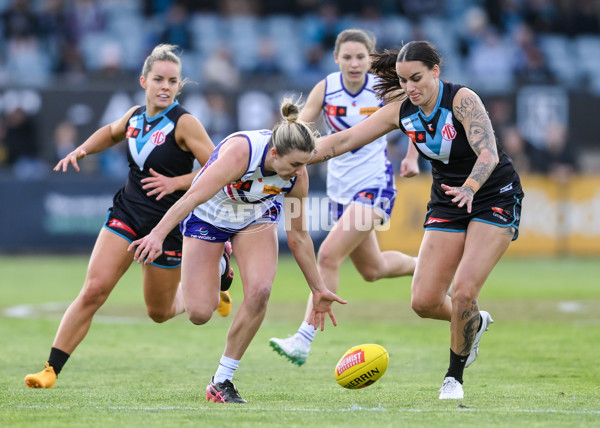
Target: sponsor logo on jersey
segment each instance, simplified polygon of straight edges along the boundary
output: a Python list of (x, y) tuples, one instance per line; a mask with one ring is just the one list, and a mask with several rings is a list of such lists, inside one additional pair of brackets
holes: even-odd
[(443, 127), (441, 133), (443, 138), (450, 141), (454, 139), (456, 137), (457, 133), (457, 132), (453, 125), (446, 123)]
[(361, 115), (365, 115), (369, 116), (376, 112), (378, 109), (379, 111), (379, 107), (363, 107), (359, 109), (359, 114)]
[(128, 127), (126, 135), (127, 138), (137, 138), (140, 132), (140, 129), (133, 127), (129, 126), (131, 127)]
[(327, 115), (332, 116), (346, 116), (347, 112), (347, 108), (344, 106), (327, 105), (326, 112), (327, 110)]
[(165, 133), (161, 130), (157, 130), (152, 134), (150, 138), (150, 142), (155, 145), (158, 146), (162, 145), (166, 140)]
[(452, 221), (450, 220), (430, 217), (427, 221), (425, 225), (428, 225), (438, 223), (444, 223)]
[(406, 118), (402, 119), (402, 125), (405, 127), (409, 127), (412, 123), (416, 122), (420, 122), (420, 120), (418, 117), (413, 116)]
[(263, 187), (263, 191), (262, 192), (266, 194), (280, 194), (282, 193), (282, 189), (277, 187), (268, 185), (264, 185)]
[(506, 186), (501, 188), (499, 192), (500, 193), (504, 193), (513, 189), (513, 187), (512, 183)]
[(406, 134), (414, 143), (425, 143), (426, 141), (426, 131), (407, 131)]
[(119, 220), (114, 218), (109, 221), (108, 225), (109, 227), (114, 228), (125, 230), (130, 233), (134, 236), (138, 235), (133, 231), (134, 230)]

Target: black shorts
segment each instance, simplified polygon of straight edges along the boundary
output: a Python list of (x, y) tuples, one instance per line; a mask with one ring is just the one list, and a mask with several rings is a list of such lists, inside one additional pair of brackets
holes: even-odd
[[(125, 210), (121, 209), (117, 206), (114, 206), (108, 210), (107, 220), (103, 227), (120, 236), (130, 242), (141, 238), (149, 234), (152, 229), (160, 220), (160, 218), (149, 218), (139, 214), (132, 216)], [(181, 266), (182, 250), (182, 236), (177, 226), (168, 234), (163, 243), (163, 253), (150, 264), (163, 268), (175, 268)]]
[(432, 208), (428, 204), (428, 209), (423, 226), (425, 230), (438, 230), (452, 232), (466, 232), (468, 225), (471, 221), (478, 221), (505, 228), (512, 227), (516, 230), (512, 240), (516, 240), (518, 238), (521, 213), (521, 205), (524, 194), (521, 191), (514, 194), (505, 196), (503, 195), (477, 208), (473, 207), (472, 212), (467, 214), (466, 207), (457, 208), (453, 210)]

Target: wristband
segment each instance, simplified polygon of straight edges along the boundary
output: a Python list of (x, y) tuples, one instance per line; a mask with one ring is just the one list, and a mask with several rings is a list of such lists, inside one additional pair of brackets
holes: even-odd
[(474, 192), (475, 194), (480, 188), (480, 184), (475, 180), (471, 178), (467, 178), (467, 180), (463, 183), (463, 187), (467, 187), (471, 188)]

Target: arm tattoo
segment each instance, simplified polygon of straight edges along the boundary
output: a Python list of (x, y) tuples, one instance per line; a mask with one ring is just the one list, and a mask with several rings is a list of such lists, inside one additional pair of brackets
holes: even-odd
[(323, 160), (321, 161), (325, 162), (331, 159), (332, 158), (337, 156), (335, 149), (336, 148), (332, 146), (331, 149), (331, 155), (328, 154), (324, 155), (323, 156)]
[(481, 186), (485, 182), (498, 163), (498, 156), (495, 135), (489, 118), (482, 104), (474, 93), (461, 99), (459, 106), (454, 106), (453, 111), (455, 116), (464, 126), (469, 144), (478, 157), (476, 162), (469, 177), (478, 182)]
[(324, 154), (320, 159), (319, 155), (319, 151), (316, 149), (313, 150), (311, 160), (309, 163), (312, 164), (316, 163), (325, 162), (332, 158), (337, 156), (336, 152), (334, 147), (331, 147), (331, 149), (332, 155)]
[(475, 193), (474, 189), (468, 186), (469, 185), (464, 185), (459, 188), (459, 189), (463, 190), (461, 191), (468, 194), (471, 198), (471, 200), (474, 196), (474, 192)]

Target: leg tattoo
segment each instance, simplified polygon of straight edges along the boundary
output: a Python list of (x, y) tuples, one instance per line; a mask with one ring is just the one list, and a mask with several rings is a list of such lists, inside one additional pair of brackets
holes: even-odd
[(473, 301), (471, 308), (468, 310), (463, 312), (462, 317), (463, 320), (468, 319), (467, 323), (465, 325), (463, 330), (464, 346), (460, 353), (461, 355), (469, 353), (473, 345), (474, 340), (481, 323), (481, 318), (478, 307), (476, 301)]

